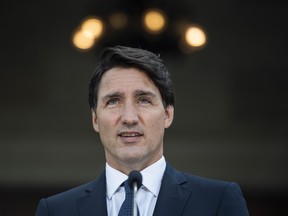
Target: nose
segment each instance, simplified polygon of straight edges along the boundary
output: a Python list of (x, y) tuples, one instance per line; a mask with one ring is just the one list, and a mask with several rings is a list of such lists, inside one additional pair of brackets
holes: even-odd
[(122, 123), (123, 124), (130, 126), (132, 125), (132, 126), (137, 124), (139, 120), (138, 112), (137, 109), (133, 103), (129, 102), (124, 105), (122, 109), (122, 113), (121, 117)]

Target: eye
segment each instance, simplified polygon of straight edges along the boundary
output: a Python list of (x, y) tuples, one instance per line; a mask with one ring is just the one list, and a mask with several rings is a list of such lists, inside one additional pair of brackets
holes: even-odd
[(151, 100), (148, 98), (140, 98), (139, 101), (140, 104), (151, 104)]
[(119, 103), (119, 99), (117, 98), (112, 98), (108, 100), (106, 104), (108, 106), (115, 105)]

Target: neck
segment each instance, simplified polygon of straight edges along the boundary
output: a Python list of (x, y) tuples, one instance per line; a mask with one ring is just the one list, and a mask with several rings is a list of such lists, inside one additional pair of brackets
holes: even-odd
[(107, 163), (113, 168), (125, 174), (125, 175), (129, 175), (131, 171), (135, 170), (140, 171), (141, 171), (153, 164), (159, 160), (160, 160), (163, 155), (164, 154), (160, 154), (156, 156), (158, 157), (154, 157), (153, 159), (145, 161), (132, 161), (126, 162), (128, 161), (122, 162), (123, 161), (116, 163), (113, 161), (111, 161), (107, 160)]

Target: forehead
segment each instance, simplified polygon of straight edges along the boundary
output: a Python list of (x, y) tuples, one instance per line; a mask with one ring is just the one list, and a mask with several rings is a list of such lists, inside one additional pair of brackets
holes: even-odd
[(126, 92), (140, 90), (147, 90), (152, 91), (158, 94), (160, 94), (158, 88), (148, 76), (142, 71), (138, 69), (134, 68), (127, 68), (115, 67), (105, 72), (101, 79), (99, 87), (98, 94), (99, 96), (104, 93), (109, 92), (109, 93), (115, 91)]

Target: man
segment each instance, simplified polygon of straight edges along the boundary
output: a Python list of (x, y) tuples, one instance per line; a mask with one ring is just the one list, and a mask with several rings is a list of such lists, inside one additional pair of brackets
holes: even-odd
[(60, 194), (41, 200), (37, 209), (36, 216), (117, 216), (125, 199), (125, 190), (122, 183), (128, 178), (129, 173), (133, 170), (137, 170), (141, 172), (143, 179), (142, 185), (137, 192), (136, 199), (139, 215), (144, 216), (242, 216), (248, 215), (247, 207), (239, 186), (235, 183), (213, 180), (195, 176), (177, 171), (166, 162), (163, 153), (163, 145), (164, 131), (172, 124), (174, 113), (174, 96), (171, 78), (167, 70), (159, 56), (144, 50), (119, 46), (105, 49), (100, 56), (100, 61), (91, 79), (89, 87), (89, 102), (92, 113), (92, 122), (95, 131), (99, 133), (101, 141), (104, 147), (106, 162), (105, 171), (95, 180)]

